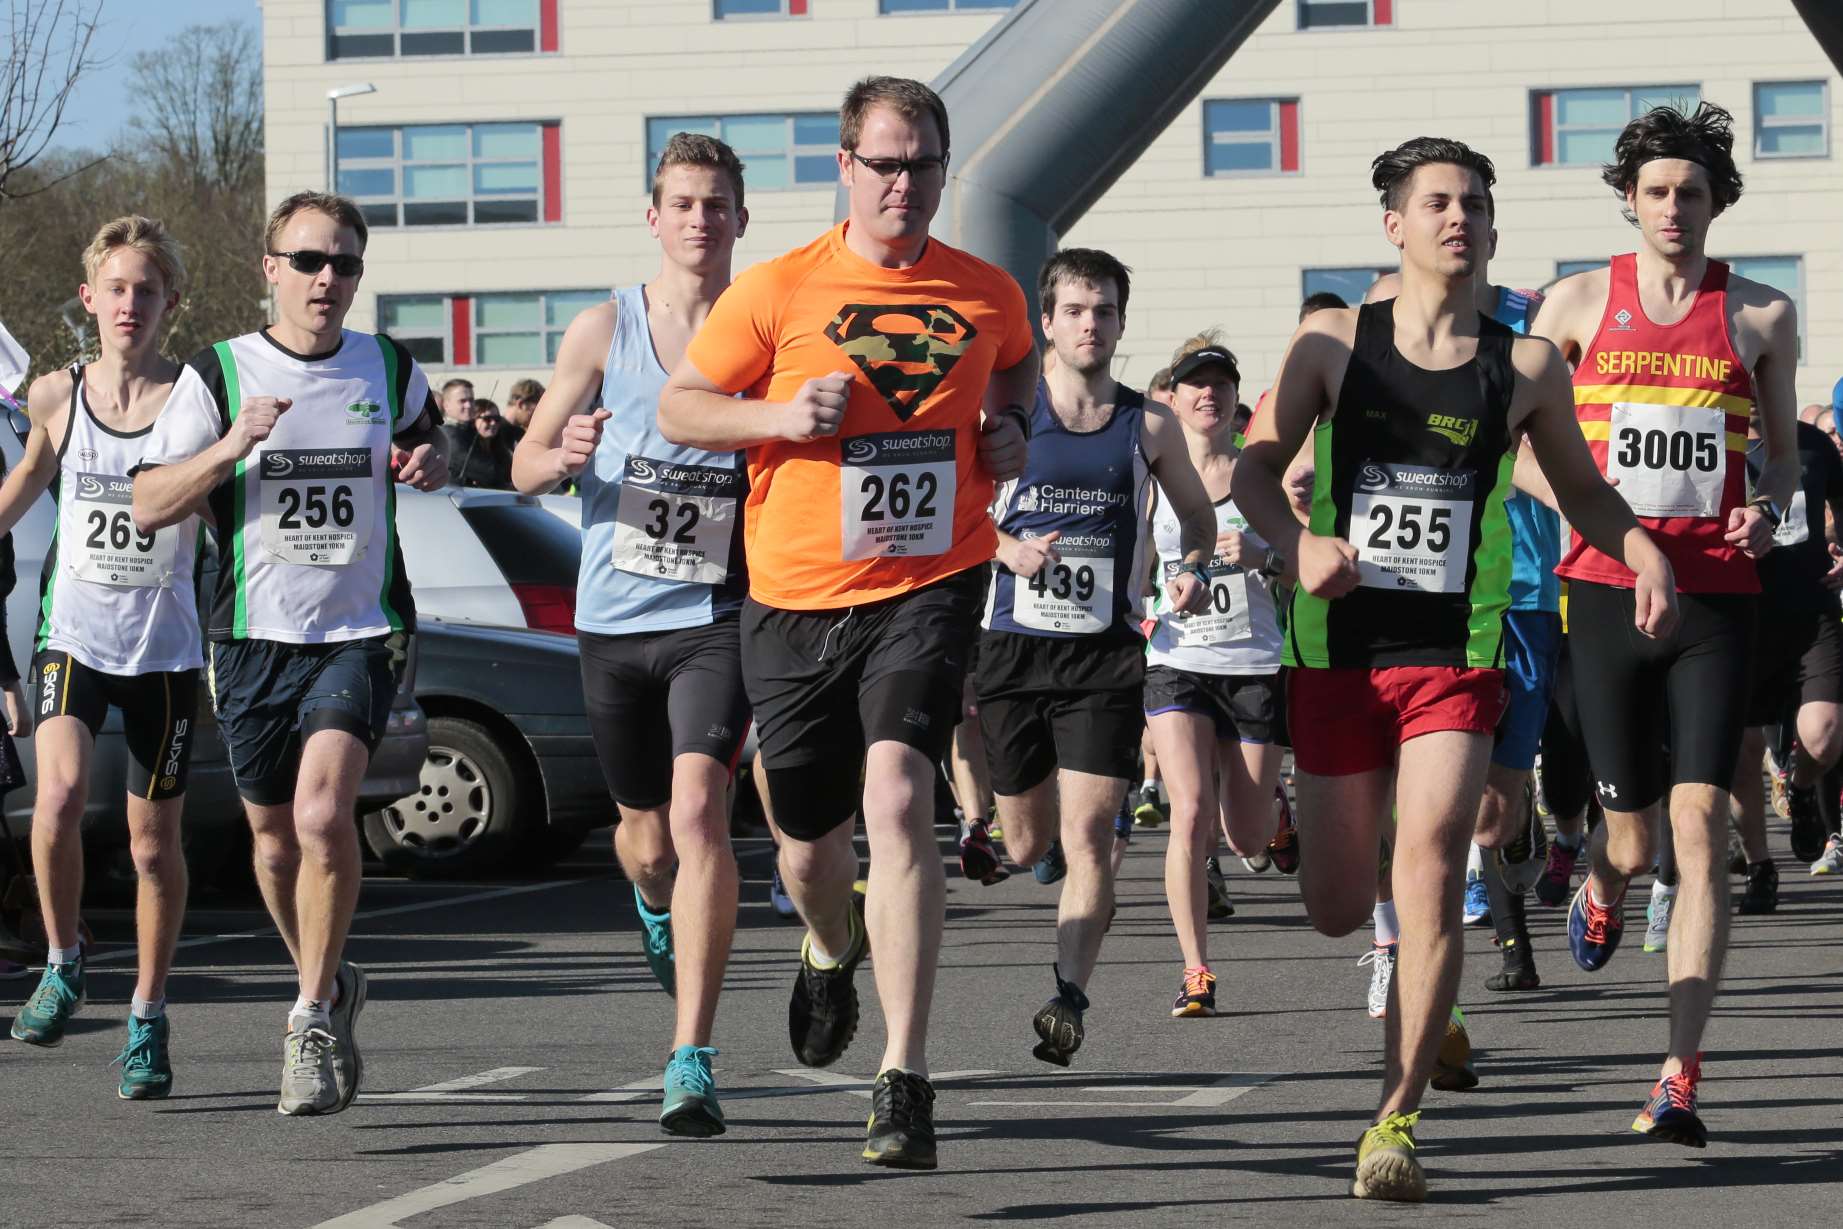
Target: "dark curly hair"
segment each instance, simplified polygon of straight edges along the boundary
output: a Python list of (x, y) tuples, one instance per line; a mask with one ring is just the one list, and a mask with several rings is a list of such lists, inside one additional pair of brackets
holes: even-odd
[[(1744, 182), (1733, 158), (1733, 117), (1725, 108), (1702, 101), (1691, 116), (1668, 104), (1655, 107), (1626, 125), (1616, 141), (1614, 161), (1603, 167), (1602, 179), (1623, 201), (1636, 186), (1642, 165), (1662, 158), (1692, 161), (1706, 170), (1713, 198), (1713, 215), (1718, 216), (1741, 197)], [(1636, 217), (1628, 206), (1624, 215), (1636, 226)]]
[(1414, 172), (1422, 166), (1434, 164), (1453, 164), (1472, 171), (1480, 177), (1485, 188), (1488, 212), (1494, 217), (1494, 202), (1491, 191), (1495, 181), (1495, 168), (1489, 158), (1459, 141), (1444, 138), (1416, 137), (1378, 156), (1372, 161), (1372, 186), (1378, 191), (1384, 209), (1400, 212), (1405, 205)]

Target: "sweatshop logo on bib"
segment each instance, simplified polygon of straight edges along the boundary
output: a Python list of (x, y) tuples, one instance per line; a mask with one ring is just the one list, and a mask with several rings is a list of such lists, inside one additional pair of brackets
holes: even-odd
[(82, 473), (77, 476), (77, 498), (85, 501), (127, 504), (132, 502), (133, 482), (130, 478)]
[(861, 370), (899, 419), (905, 422), (941, 386), (978, 332), (955, 308), (942, 304), (845, 304), (825, 330), (825, 335)]
[(370, 474), (371, 454), (369, 449), (335, 449), (331, 450), (278, 450), (264, 452), (261, 456), (260, 477), (265, 480), (320, 479), (363, 477)]
[(841, 457), (844, 464), (861, 466), (936, 463), (954, 459), (954, 434), (950, 431), (919, 431), (876, 434), (852, 437), (843, 441)]
[(1386, 465), (1366, 462), (1359, 470), (1355, 483), (1357, 492), (1373, 494), (1385, 491), (1406, 498), (1412, 497), (1457, 500), (1469, 500), (1472, 496), (1476, 476), (1473, 471), (1446, 471), (1418, 465)]

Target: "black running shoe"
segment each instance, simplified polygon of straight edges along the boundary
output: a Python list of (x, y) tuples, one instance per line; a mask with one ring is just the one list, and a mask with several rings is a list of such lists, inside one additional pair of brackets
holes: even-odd
[(868, 949), (867, 933), (855, 907), (852, 914), (852, 948), (836, 966), (828, 969), (815, 968), (810, 960), (810, 933), (802, 942), (800, 965), (789, 1006), (789, 1035), (796, 1058), (808, 1067), (826, 1067), (843, 1054), (855, 1035), (859, 1019), (859, 1002), (852, 975)]
[(1058, 993), (1033, 1018), (1033, 1026), (1041, 1040), (1033, 1050), (1033, 1056), (1044, 1062), (1068, 1068), (1072, 1056), (1078, 1051), (1085, 1037), (1082, 1014), (1089, 1007), (1089, 999), (1081, 989), (1061, 979), (1058, 970), (1056, 978)]
[(989, 887), (1008, 879), (1010, 873), (1004, 867), (983, 820), (974, 820), (966, 823), (960, 843), (960, 863), (963, 877)]
[(1778, 874), (1774, 862), (1768, 860), (1747, 865), (1745, 886), (1738, 903), (1738, 912), (1745, 915), (1753, 915), (1771, 913), (1777, 909), (1779, 888)]
[(920, 1075), (891, 1069), (879, 1075), (872, 1092), (872, 1111), (868, 1121), (867, 1140), (862, 1156), (871, 1163), (896, 1168), (931, 1170), (937, 1168), (937, 1152), (932, 1110), (935, 1094), (930, 1082)]
[(1207, 898), (1206, 913), (1207, 920), (1221, 920), (1233, 916), (1235, 911), (1229, 896), (1218, 859), (1212, 855), (1205, 862)]
[(1292, 808), (1283, 786), (1277, 786), (1275, 810), (1279, 818), (1277, 829), (1266, 850), (1273, 866), (1281, 873), (1289, 876), (1296, 874), (1299, 868), (1300, 858), (1296, 825)]
[(1790, 824), (1790, 842), (1795, 858), (1804, 863), (1814, 862), (1823, 856), (1827, 835), (1818, 807), (1816, 787), (1788, 785), (1786, 793)]
[(1541, 985), (1527, 937), (1507, 939), (1501, 946), (1503, 965), (1502, 970), (1488, 977), (1485, 983), (1486, 990), (1496, 992), (1520, 991), (1536, 989)]

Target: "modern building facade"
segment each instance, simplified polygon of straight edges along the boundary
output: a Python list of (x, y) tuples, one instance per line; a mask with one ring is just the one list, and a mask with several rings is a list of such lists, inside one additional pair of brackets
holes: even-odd
[[(1827, 401), (1843, 365), (1843, 173), (1833, 131), (1843, 119), (1843, 84), (1787, 0), (1286, 0), (1063, 242), (1108, 248), (1135, 270), (1120, 371), (1141, 383), (1189, 333), (1218, 326), (1242, 360), (1250, 403), (1275, 373), (1303, 294), (1329, 288), (1353, 299), (1396, 258), (1383, 236), (1367, 164), (1376, 153), (1416, 134), (1456, 136), (1494, 157), (1500, 240), (1493, 281), (1535, 287), (1636, 244), (1598, 170), (1619, 127), (1654, 100), (1713, 100), (1733, 111), (1747, 195), (1716, 224), (1711, 253), (1794, 296), (1801, 314), (1800, 402)], [(617, 285), (651, 277), (659, 259), (644, 218), (653, 157), (671, 131), (690, 128), (723, 136), (746, 160), (750, 225), (738, 249), (738, 268), (807, 241), (833, 220), (837, 102), (853, 80), (877, 72), (931, 79), (999, 19), (1012, 0), (264, 0), (268, 196), (326, 186), (330, 89), (369, 83), (376, 90), (338, 101), (337, 186), (362, 202), (374, 230), (354, 326), (377, 325), (404, 340), (436, 376), (466, 375), (484, 396), (546, 369), (573, 314)]]

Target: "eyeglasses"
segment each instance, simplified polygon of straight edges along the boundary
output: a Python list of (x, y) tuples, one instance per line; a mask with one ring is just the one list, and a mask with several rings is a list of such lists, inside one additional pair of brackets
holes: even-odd
[(882, 158), (865, 158), (853, 150), (849, 153), (854, 161), (868, 169), (885, 184), (892, 183), (906, 171), (916, 183), (935, 183), (943, 179), (950, 155), (912, 159)]
[(342, 277), (356, 277), (363, 271), (364, 263), (362, 256), (347, 254), (332, 254), (315, 250), (300, 250), (288, 252), (270, 252), (270, 257), (285, 258), (293, 270), (309, 276), (317, 275), (330, 263), (336, 275)]

